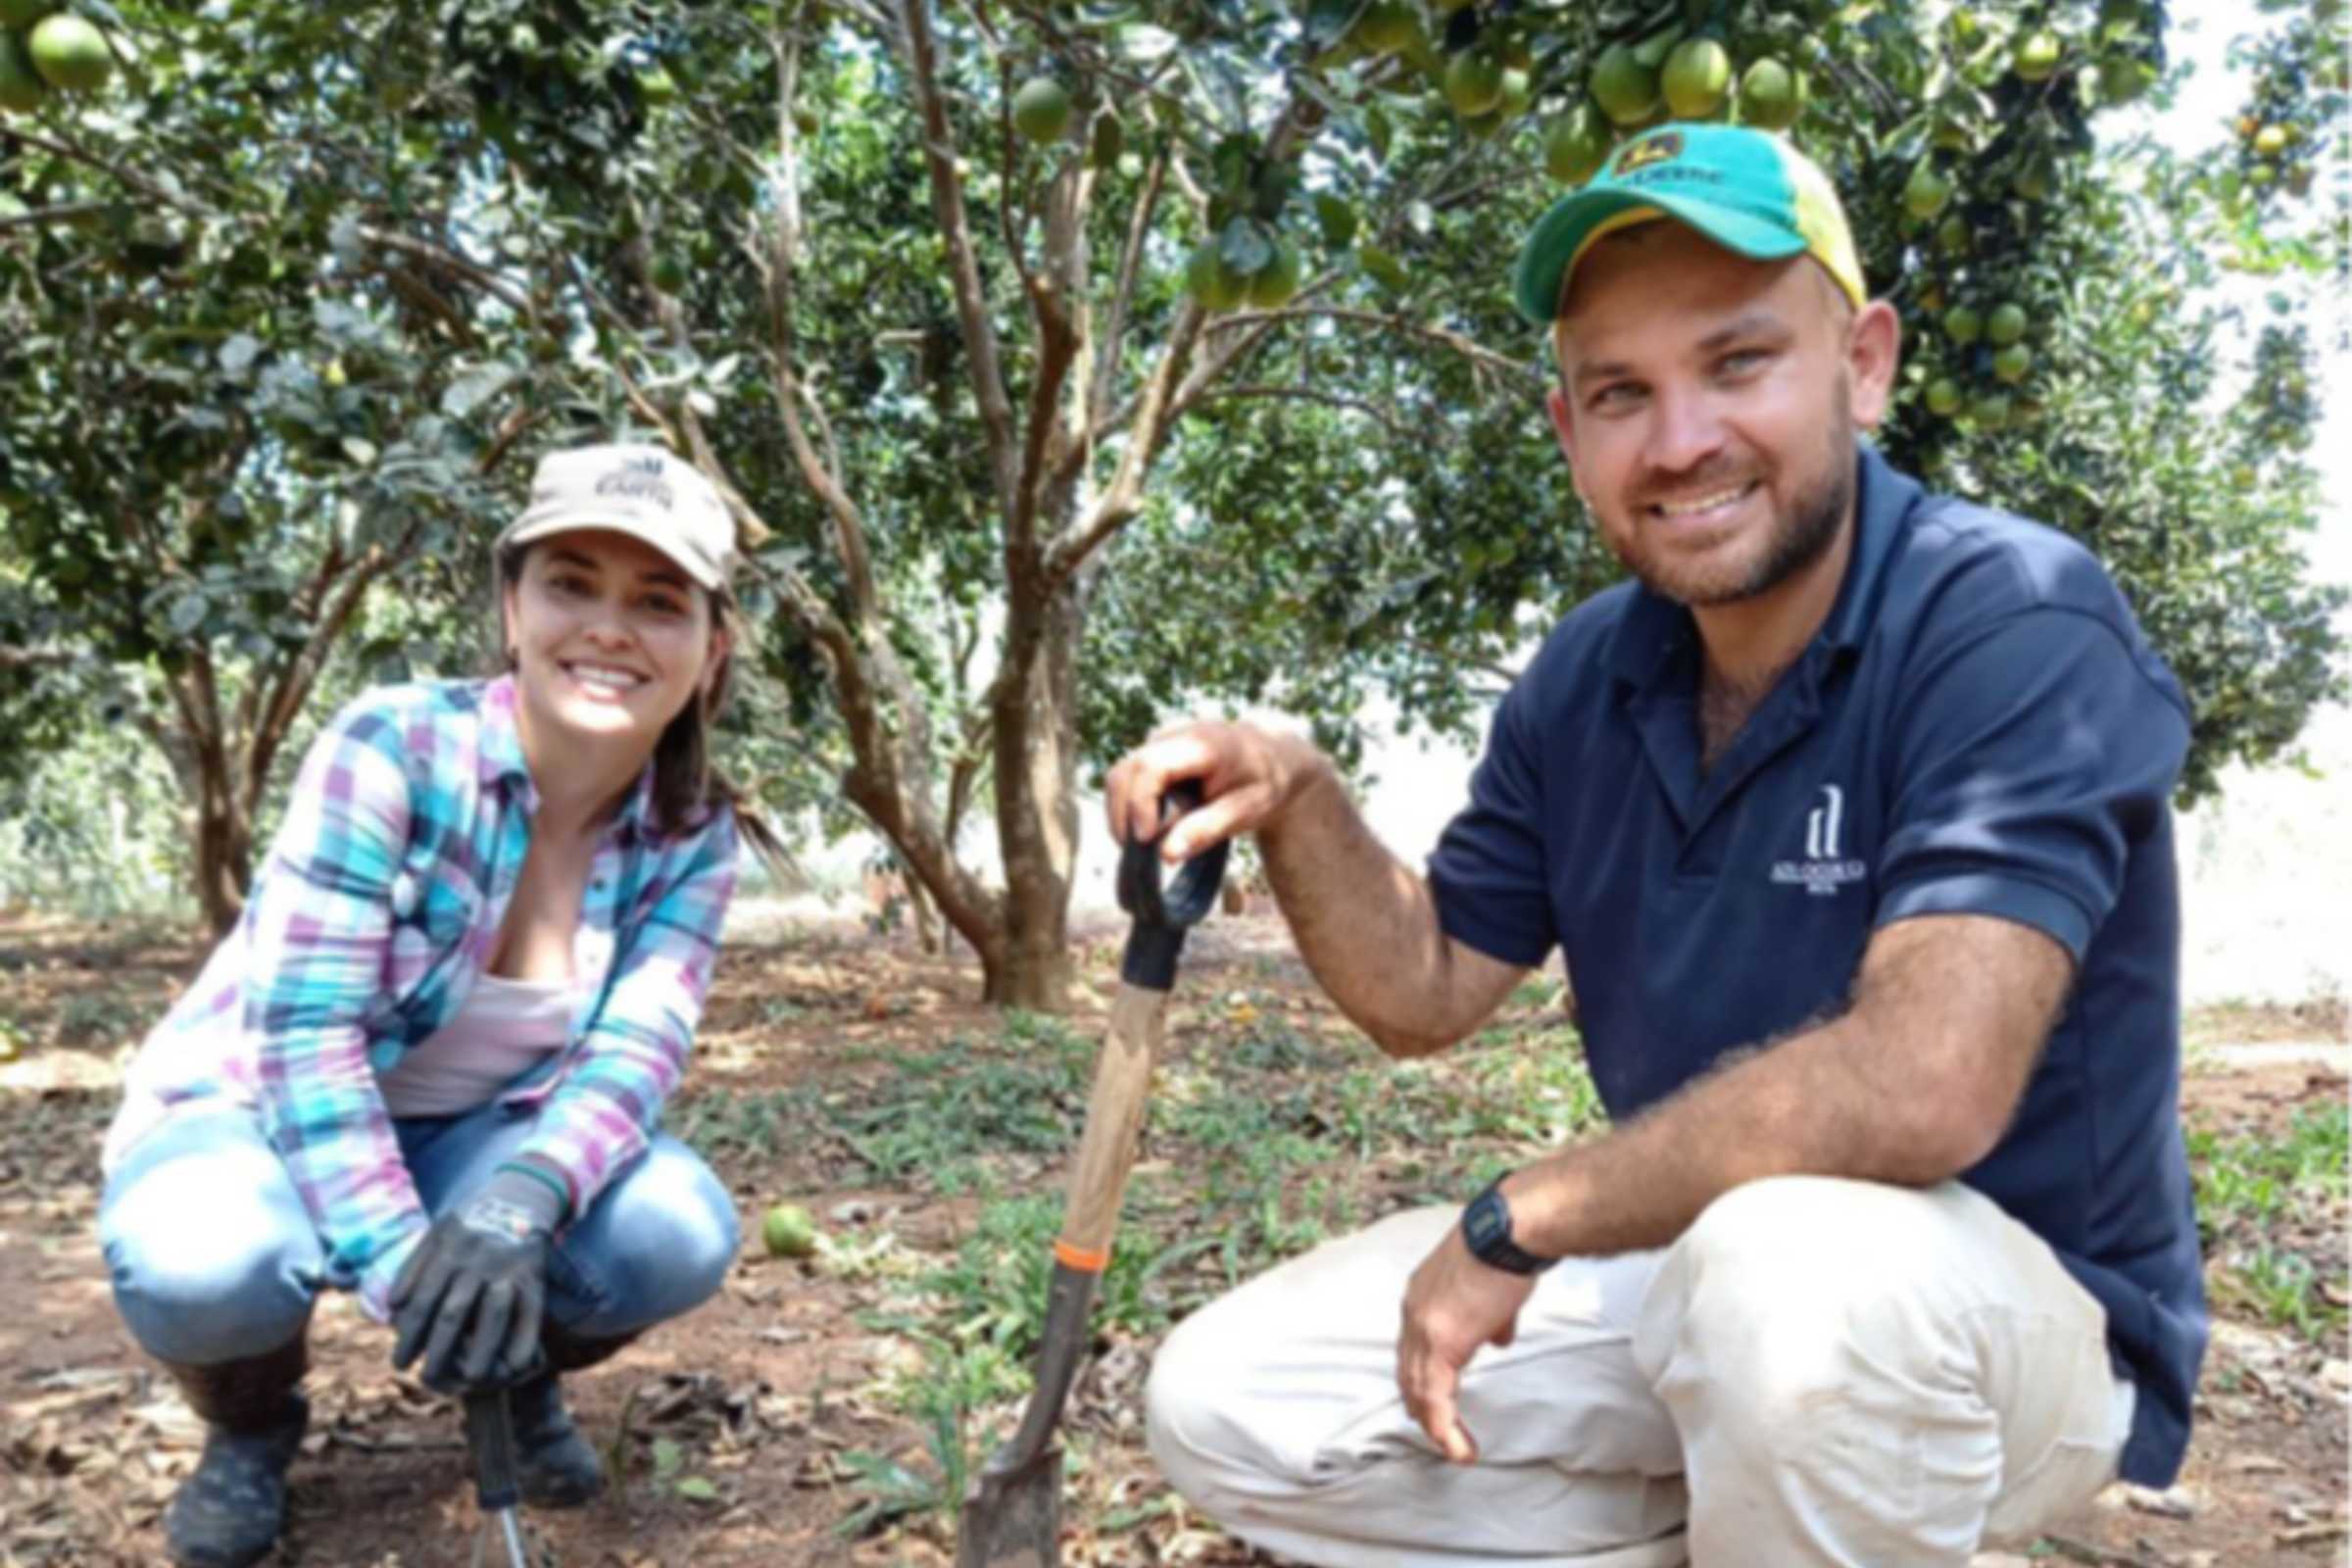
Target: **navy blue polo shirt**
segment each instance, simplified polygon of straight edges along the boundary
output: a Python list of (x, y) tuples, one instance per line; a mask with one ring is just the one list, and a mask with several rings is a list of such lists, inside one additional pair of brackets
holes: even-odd
[(1449, 824), (1428, 865), (1441, 921), (1449, 936), (1510, 964), (1533, 965), (1563, 950), (1592, 1078), (1611, 1114), (1622, 1121), (1702, 1074), (1727, 1051), (1757, 1045), (1842, 1006), (1874, 931), (1906, 916), (1961, 912), (2005, 917), (2046, 932), (2075, 956), (2078, 981), (2006, 1136), (1964, 1179), (2042, 1237), (2107, 1311), (2111, 1350), (2139, 1393), (2122, 1474), (2166, 1486), (2180, 1466), (2206, 1330), (2198, 1241), (2179, 1113), (2178, 881), (2169, 803), (2189, 736), (2185, 701), (2092, 555), (2055, 529), (1925, 491), (1864, 444), (1858, 450), (1857, 536), (1838, 600), (1817, 635), (1703, 776), (1697, 747), (1697, 630), (1688, 611), (1630, 582), (1593, 596), (1564, 618), (1499, 707), (1464, 810)]

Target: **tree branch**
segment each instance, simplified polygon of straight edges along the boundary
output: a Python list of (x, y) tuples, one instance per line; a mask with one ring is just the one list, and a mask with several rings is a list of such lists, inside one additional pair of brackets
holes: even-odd
[(1397, 420), (1393, 412), (1367, 400), (1305, 385), (1262, 383), (1242, 383), (1207, 389), (1196, 400), (1258, 398), (1307, 401), (1363, 414), (1382, 425), (1392, 436), (1399, 440), (1417, 439), (1417, 433), (1409, 431)]
[(993, 477), (1003, 514), (1009, 518), (1015, 510), (1017, 471), (1011, 410), (996, 331), (991, 323), (956, 165), (956, 145), (937, 73), (936, 50), (928, 12), (929, 0), (900, 0), (902, 28), (920, 115), (936, 220), (948, 246), (952, 281)]
[(1169, 149), (1163, 145), (1154, 155), (1147, 171), (1145, 186), (1132, 213), (1113, 295), (1103, 321), (1096, 335), (1097, 364), (1088, 401), (1087, 417), (1089, 433), (1100, 425), (1108, 409), (1144, 251), (1165, 183), (1171, 157)]
[(429, 241), (364, 224), (358, 230), (361, 237), (373, 244), (423, 260), (460, 275), (500, 300), (529, 320), (536, 320), (536, 305), (527, 292), (498, 274), (453, 251)]

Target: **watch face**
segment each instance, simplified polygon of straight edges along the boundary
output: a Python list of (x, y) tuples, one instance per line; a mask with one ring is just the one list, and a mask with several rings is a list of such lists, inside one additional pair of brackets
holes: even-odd
[(1463, 1218), (1463, 1227), (1472, 1251), (1477, 1254), (1485, 1254), (1495, 1243), (1508, 1240), (1510, 1219), (1498, 1196), (1491, 1191), (1481, 1195), (1466, 1211)]

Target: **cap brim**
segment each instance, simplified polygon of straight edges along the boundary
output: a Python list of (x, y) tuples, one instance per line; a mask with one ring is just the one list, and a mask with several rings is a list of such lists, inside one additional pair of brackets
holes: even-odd
[(1806, 252), (1806, 240), (1784, 225), (1712, 203), (1665, 193), (1608, 188), (1575, 192), (1561, 198), (1540, 219), (1524, 244), (1514, 279), (1514, 300), (1522, 316), (1534, 324), (1546, 325), (1556, 318), (1564, 278), (1572, 262), (1597, 229), (1626, 215), (1642, 212), (1684, 222), (1729, 250), (1758, 260), (1780, 260)]
[(710, 567), (681, 555), (670, 542), (637, 520), (623, 516), (600, 516), (592, 514), (553, 517), (514, 524), (498, 538), (496, 550), (520, 547), (557, 534), (584, 531), (601, 531), (618, 533), (643, 543), (667, 559), (705, 589), (715, 592), (723, 586), (723, 577)]

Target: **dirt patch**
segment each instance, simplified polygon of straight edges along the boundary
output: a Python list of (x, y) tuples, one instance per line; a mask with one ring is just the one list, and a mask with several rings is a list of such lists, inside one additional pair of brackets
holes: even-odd
[[(787, 1196), (811, 1207), (828, 1237), (817, 1259), (779, 1262), (747, 1250), (715, 1301), (572, 1383), (573, 1402), (618, 1478), (594, 1507), (532, 1517), (550, 1560), (574, 1565), (946, 1565), (953, 1557), (946, 1456), (986, 1452), (1019, 1405), (997, 1386), (960, 1402), (923, 1398), (922, 1380), (986, 1365), (992, 1334), (1014, 1346), (1026, 1275), (987, 1276), (986, 1234), (1020, 1194), (1055, 1190), (1082, 1102), (1083, 1062), (1115, 972), (1115, 937), (1097, 933), (1085, 946), (1090, 1004), (1065, 1025), (1007, 1017), (977, 1005), (975, 970), (847, 930), (799, 927), (733, 944), (724, 956), (690, 1086), (670, 1123), (710, 1152), (756, 1237), (760, 1210)], [(1206, 928), (1188, 956), (1157, 1115), (1173, 1130), (1206, 1114), (1203, 1096), (1244, 1086), (1266, 1131), (1228, 1164), (1202, 1166), (1174, 1132), (1149, 1150), (1130, 1211), (1162, 1259), (1104, 1323), (1072, 1408), (1069, 1564), (1270, 1563), (1191, 1515), (1160, 1481), (1141, 1444), (1139, 1392), (1163, 1321), (1223, 1287), (1218, 1252), (1186, 1236), (1217, 1234), (1243, 1269), (1460, 1180), (1389, 1134), (1401, 1117), (1442, 1124), (1461, 1159), (1513, 1157), (1581, 1116), (1537, 1045), (1492, 1044), (1459, 1073), (1380, 1065), (1315, 992), (1272, 920), (1255, 915)], [(120, 1329), (93, 1238), (97, 1144), (123, 1051), (192, 971), (200, 951), (184, 935), (45, 925), (0, 926), (0, 1016), (11, 1020), (17, 1059), (0, 1063), (0, 1566), (157, 1562), (160, 1509), (195, 1458), (196, 1423)], [(2036, 1559), (2159, 1568), (2344, 1562), (2346, 1425), (2342, 1205), (2295, 1205), (2262, 1237), (2216, 1230), (2217, 1267), (2253, 1269), (2257, 1243), (2292, 1248), (2318, 1275), (2299, 1325), (2230, 1292), (2199, 1401), (2199, 1433), (2182, 1485), (2161, 1497), (2118, 1487), (2040, 1547)], [(455, 1409), (389, 1370), (387, 1335), (330, 1297), (315, 1323), (314, 1426), (293, 1476), (293, 1521), (277, 1562), (409, 1568), (467, 1560), (475, 1520)], [(2301, 1065), (2193, 1073), (2185, 1097), (2210, 1156), (2297, 1144), (2315, 1111), (2343, 1104), (2344, 1079)], [(1558, 993), (1537, 987), (1513, 1004), (1514, 1028), (1559, 1032)], [(1288, 1149), (1212, 1215), (1204, 1195), (1256, 1155)], [(957, 1289), (978, 1305), (958, 1316), (941, 1301)]]

